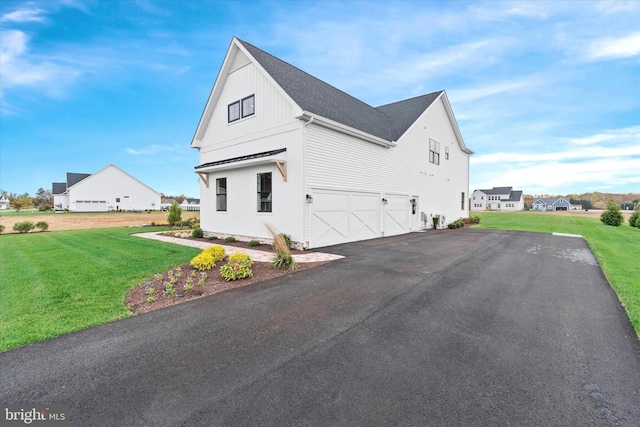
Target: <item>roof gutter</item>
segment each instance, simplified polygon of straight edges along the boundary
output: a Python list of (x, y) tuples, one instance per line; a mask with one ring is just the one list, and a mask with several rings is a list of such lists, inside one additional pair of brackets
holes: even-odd
[(306, 111), (303, 111), (301, 115), (297, 116), (298, 119), (307, 121), (306, 126), (313, 123), (323, 127), (328, 128), (347, 135), (351, 136), (388, 148), (395, 147), (397, 143), (383, 139), (340, 123)]

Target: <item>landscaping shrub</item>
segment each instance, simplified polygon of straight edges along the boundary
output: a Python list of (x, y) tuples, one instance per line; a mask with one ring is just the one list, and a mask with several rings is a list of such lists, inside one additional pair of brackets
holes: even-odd
[(638, 218), (640, 218), (640, 210), (635, 210), (632, 214), (628, 221), (631, 227), (638, 227)]
[(454, 222), (458, 225), (458, 228), (464, 227), (465, 224), (464, 221), (460, 220)]
[(1, 233), (5, 230), (5, 226), (4, 225), (0, 225), (0, 233)]
[(235, 238), (231, 236), (230, 236), (226, 238), (225, 237), (225, 242), (227, 243), (231, 243), (236, 242), (236, 238)]
[(176, 222), (175, 226), (179, 228), (186, 228), (191, 229), (200, 228), (200, 223), (198, 219), (196, 218), (188, 218), (190, 219), (183, 220)]
[(217, 245), (206, 248), (202, 251), (210, 254), (213, 258), (215, 262), (218, 262), (223, 260), (225, 256), (225, 251), (224, 247)]
[(203, 251), (192, 259), (190, 262), (191, 265), (198, 270), (202, 271), (211, 269), (211, 268), (215, 267), (215, 261), (213, 256), (210, 252)]
[(236, 280), (252, 276), (251, 266), (253, 265), (253, 262), (249, 256), (243, 253), (236, 253), (229, 256), (227, 264), (226, 264), (220, 268), (220, 275), (227, 281)]
[(280, 233), (280, 234), (284, 240), (288, 248), (292, 248), (293, 243), (291, 239), (290, 235), (284, 233)]
[(208, 240), (217, 240), (218, 238), (218, 236), (210, 236), (209, 235)]
[(204, 233), (202, 229), (200, 228), (194, 228), (192, 232), (192, 237), (197, 238), (202, 238), (204, 237)]
[(173, 226), (177, 224), (177, 223), (181, 221), (181, 215), (182, 211), (177, 202), (174, 202), (170, 207), (169, 209), (168, 220), (169, 225)]
[(480, 223), (481, 218), (479, 218), (481, 217), (477, 215), (473, 215), (470, 217), (473, 223), (476, 224)]
[(47, 222), (43, 221), (40, 221), (35, 224), (35, 228), (38, 228), (42, 230), (40, 231), (47, 231), (49, 227), (49, 225)]
[(50, 211), (52, 210), (51, 206), (47, 205), (41, 205), (43, 206), (39, 206), (38, 211)]
[(276, 234), (274, 230), (268, 225), (266, 226), (273, 238), (273, 243), (274, 257), (270, 264), (271, 268), (285, 269), (294, 270), (298, 268), (298, 265), (293, 258), (290, 251), (290, 248), (282, 234)]
[(600, 219), (604, 224), (612, 226), (619, 226), (624, 222), (623, 216), (618, 205), (615, 202), (611, 201), (607, 205), (607, 210), (601, 214)]
[(448, 227), (449, 229), (453, 229), (457, 228), (455, 223), (450, 223), (449, 225), (448, 223)]
[(255, 240), (252, 240), (248, 242), (248, 246), (253, 247), (259, 246), (261, 243), (259, 241)]
[(18, 222), (14, 224), (13, 229), (14, 231), (18, 231), (20, 233), (25, 233), (29, 232), (35, 228), (35, 226), (33, 222), (29, 221), (21, 221), (23, 222)]

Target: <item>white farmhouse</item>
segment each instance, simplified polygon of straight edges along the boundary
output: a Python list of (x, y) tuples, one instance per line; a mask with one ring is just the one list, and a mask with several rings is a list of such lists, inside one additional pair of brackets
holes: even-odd
[(306, 249), (404, 233), (432, 227), (434, 216), (439, 216), (441, 226), (468, 215), (469, 157), (473, 152), (465, 146), (445, 91), (440, 91), (374, 108), (246, 42), (233, 38), (191, 143), (199, 151), (199, 164), (194, 170), (200, 177), (201, 228), (206, 232), (216, 232), (248, 237), (269, 237), (265, 223), (288, 235)]
[(523, 192), (519, 190), (515, 190), (511, 187), (494, 187), (491, 189), (487, 189), (475, 190), (472, 195), (470, 203), (471, 205), (471, 210), (491, 210), (514, 211), (524, 210), (524, 199)]
[(161, 195), (157, 192), (112, 164), (93, 174), (87, 174), (67, 173), (67, 182), (53, 183), (52, 190), (54, 197), (54, 209), (59, 210), (68, 210), (72, 212), (102, 212), (116, 210), (134, 211), (155, 210), (160, 208)]

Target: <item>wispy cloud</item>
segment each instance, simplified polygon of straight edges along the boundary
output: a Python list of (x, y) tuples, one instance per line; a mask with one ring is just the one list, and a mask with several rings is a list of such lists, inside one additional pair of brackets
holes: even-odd
[(0, 18), (0, 22), (24, 23), (29, 22), (38, 22), (42, 23), (47, 21), (47, 12), (43, 9), (32, 7), (28, 7), (26, 8), (20, 9), (4, 14)]
[(636, 32), (625, 36), (616, 38), (605, 38), (593, 41), (590, 44), (587, 51), (587, 58), (593, 60), (601, 60), (627, 58), (640, 55), (640, 32)]
[(44, 94), (56, 98), (64, 98), (68, 84), (80, 76), (82, 72), (73, 66), (56, 60), (52, 58), (28, 55), (28, 48), (29, 38), (24, 32), (17, 30), (7, 30), (2, 32), (0, 43), (0, 78), (3, 97), (6, 90), (18, 87), (32, 87), (41, 90)]
[(151, 155), (160, 153), (171, 152), (184, 151), (184, 147), (179, 146), (175, 145), (149, 145), (147, 146), (134, 149), (134, 148), (127, 147), (124, 149), (127, 154), (134, 155)]

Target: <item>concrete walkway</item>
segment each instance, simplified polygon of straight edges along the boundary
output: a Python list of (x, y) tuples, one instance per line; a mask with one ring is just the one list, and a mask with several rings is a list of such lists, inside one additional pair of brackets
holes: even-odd
[[(197, 248), (204, 249), (211, 246), (217, 245), (217, 243), (199, 241), (169, 236), (162, 235), (157, 232), (142, 233), (134, 234), (134, 236), (139, 237)], [(273, 252), (240, 248), (233, 246), (218, 245), (224, 247), (226, 254), (231, 254), (241, 252), (250, 256), (253, 261), (260, 262), (270, 262), (273, 258)], [(343, 258), (345, 256), (318, 252), (309, 252), (302, 254), (294, 254), (293, 257), (296, 262), (301, 263), (319, 262), (326, 261), (331, 261)]]

